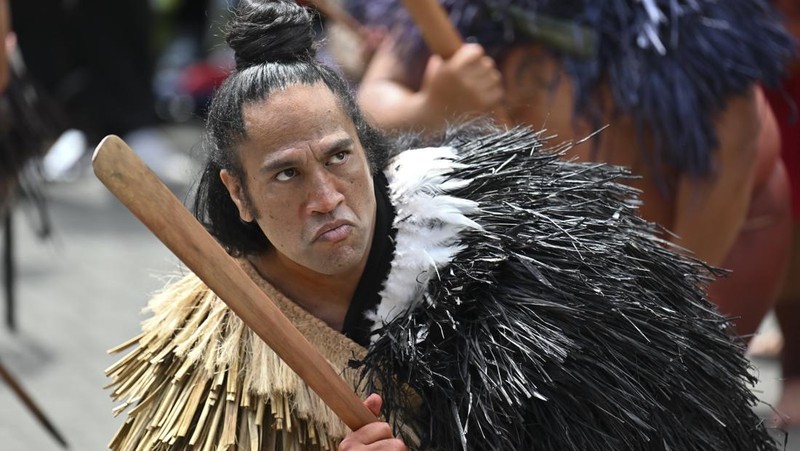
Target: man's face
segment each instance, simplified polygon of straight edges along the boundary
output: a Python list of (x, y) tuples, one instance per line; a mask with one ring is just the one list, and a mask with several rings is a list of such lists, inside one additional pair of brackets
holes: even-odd
[(370, 247), (375, 220), (376, 204), (368, 161), (351, 120), (339, 106), (333, 94), (323, 83), (311, 86), (298, 84), (272, 94), (268, 99), (247, 105), (242, 109), (247, 137), (238, 148), (245, 179), (244, 187), (224, 170), (221, 175), (244, 221), (256, 221), (273, 246), (274, 257), (286, 265), (298, 265), (322, 274), (332, 275), (360, 269), (359, 264), (365, 259)]

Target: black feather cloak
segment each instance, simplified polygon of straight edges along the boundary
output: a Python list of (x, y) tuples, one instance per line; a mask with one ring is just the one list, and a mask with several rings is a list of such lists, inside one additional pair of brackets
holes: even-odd
[(748, 387), (755, 382), (741, 343), (732, 337), (729, 324), (706, 299), (704, 288), (714, 275), (711, 268), (680, 253), (658, 235), (664, 232), (636, 216), (636, 192), (615, 180), (629, 175), (622, 169), (600, 164), (581, 164), (560, 160), (563, 149), (544, 150), (542, 135), (521, 129), (484, 135), (461, 129), (442, 137), (438, 147), (404, 152), (392, 158), (386, 172), (396, 213), (397, 247), (381, 303), (371, 317), (375, 320), (373, 340), (366, 357), (360, 361), (365, 379), (383, 394), (385, 412), (399, 426), (415, 428), (423, 448), (445, 449), (644, 450), (765, 450), (777, 447), (752, 409), (757, 400)]

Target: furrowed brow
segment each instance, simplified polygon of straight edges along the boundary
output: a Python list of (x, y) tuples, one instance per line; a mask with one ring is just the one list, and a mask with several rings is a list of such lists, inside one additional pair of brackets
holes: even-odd
[(290, 168), (297, 167), (299, 163), (296, 159), (292, 158), (277, 158), (267, 162), (259, 168), (259, 172), (263, 174), (271, 173), (276, 172), (280, 172)]
[(349, 149), (353, 147), (354, 142), (351, 138), (347, 137), (345, 138), (337, 139), (327, 146), (324, 152), (324, 156), (331, 156), (345, 149)]

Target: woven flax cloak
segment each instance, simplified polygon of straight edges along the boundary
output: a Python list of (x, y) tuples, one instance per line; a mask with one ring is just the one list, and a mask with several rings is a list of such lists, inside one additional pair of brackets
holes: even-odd
[[(747, 386), (753, 382), (742, 348), (727, 333), (728, 324), (706, 300), (700, 287), (708, 281), (708, 270), (698, 262), (678, 255), (656, 237), (654, 227), (635, 216), (635, 192), (613, 180), (626, 175), (622, 170), (598, 164), (577, 164), (559, 160), (559, 153), (544, 151), (541, 136), (525, 129), (482, 135), (459, 129), (435, 144), (440, 147), (402, 152), (385, 169), (395, 210), (396, 250), (377, 310), (369, 313), (376, 332), (366, 354), (345, 346), (341, 336), (306, 314), (304, 332), (325, 334), (316, 344), (335, 343), (340, 352), (323, 351), (337, 368), (346, 368), (350, 359), (359, 360), (367, 390), (379, 386), (398, 433), (420, 437), (419, 446), (440, 449), (651, 450), (683, 449), (763, 450), (776, 448), (751, 408), (756, 399)], [(272, 396), (273, 384), (288, 373), (259, 356), (266, 352), (248, 330), (190, 275), (151, 304), (154, 315), (136, 341), (140, 346), (110, 371), (119, 397), (135, 405), (112, 446), (116, 449), (186, 449), (188, 441), (220, 449), (301, 448), (312, 441), (333, 447), (345, 430), (319, 408), (300, 408), (281, 416), (276, 405), (302, 398), (317, 400), (301, 383)], [(288, 311), (304, 312), (262, 284)], [(183, 303), (168, 299), (171, 290), (180, 290)], [(408, 386), (419, 395), (413, 404), (408, 403)], [(271, 420), (285, 427), (274, 434)]]
[[(108, 446), (113, 450), (245, 449), (250, 450), (335, 449), (348, 430), (346, 426), (299, 377), (212, 292), (193, 274), (188, 274), (169, 285), (152, 299), (147, 308), (153, 315), (144, 322), (142, 334), (111, 351), (119, 352), (133, 345), (139, 346), (105, 372), (112, 378), (112, 398), (124, 401), (115, 410), (115, 415), (130, 407), (128, 417)], [(364, 349), (288, 300), (260, 276), (248, 262), (239, 261), (243, 268), (278, 305), (280, 309), (359, 393), (354, 372), (348, 369), (348, 361), (364, 355)]]

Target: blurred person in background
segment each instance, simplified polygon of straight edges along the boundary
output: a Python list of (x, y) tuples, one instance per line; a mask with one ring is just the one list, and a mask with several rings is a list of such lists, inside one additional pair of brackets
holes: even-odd
[[(568, 156), (629, 167), (639, 178), (629, 183), (642, 191), (641, 215), (671, 231), (663, 235), (704, 261), (733, 271), (710, 286), (711, 297), (722, 313), (733, 319), (737, 333), (748, 340), (774, 302), (786, 271), (790, 225), (787, 179), (779, 154), (779, 138), (775, 121), (758, 83), (777, 85), (795, 48), (773, 8), (763, 0), (711, 1), (613, 0), (594, 2), (447, 0), (443, 2), (459, 32), (470, 42), (448, 61), (431, 55), (399, 2), (350, 0), (350, 11), (368, 25), (389, 27), (391, 36), (370, 61), (359, 89), (359, 101), (369, 118), (384, 129), (434, 131), (463, 116), (505, 109), (514, 123), (543, 127), (560, 138), (577, 143)], [(459, 66), (466, 59), (484, 71), (483, 76)]]
[[(4, 93), (9, 83), (10, 73), (8, 58), (7, 43), (10, 36), (10, 21), (8, 0), (0, 0), (0, 94)], [(12, 179), (4, 174), (0, 179), (0, 216), (5, 215), (6, 204), (11, 192), (13, 183)]]
[(156, 29), (160, 51), (156, 64), (154, 85), (156, 97), (156, 111), (161, 119), (174, 122), (185, 122), (204, 118), (213, 92), (234, 68), (233, 55), (222, 40), (224, 24), (238, 0), (163, 0), (156, 3), (158, 19)]
[(10, 216), (4, 216), (8, 211), (16, 193), (20, 192), (31, 197), (42, 215), (42, 234), (46, 234), (48, 229), (44, 215), (44, 205), (40, 190), (39, 162), (43, 154), (63, 130), (63, 118), (56, 104), (41, 87), (37, 79), (31, 75), (19, 50), (18, 35), (12, 31), (12, 15), (10, 2), (4, 0), (0, 6), (0, 212), (10, 227)]
[[(774, 310), (778, 325), (778, 330), (766, 330), (754, 338), (750, 351), (757, 356), (780, 356), (783, 383), (781, 395), (776, 405), (777, 412), (771, 420), (777, 425), (792, 428), (800, 428), (800, 59), (795, 59), (790, 63), (788, 76), (783, 82), (780, 88), (766, 90), (767, 97), (775, 113), (780, 130), (781, 140), (781, 155), (787, 170), (791, 188), (793, 227), (791, 249), (791, 256), (787, 277)], [(800, 3), (792, 0), (775, 0), (775, 4), (785, 17), (787, 27), (796, 39), (800, 39)]]
[(10, 36), (10, 12), (8, 2), (8, 0), (0, 0), (0, 92), (4, 92), (6, 87), (7, 87), (10, 75), (9, 74), (8, 60), (7, 41)]

